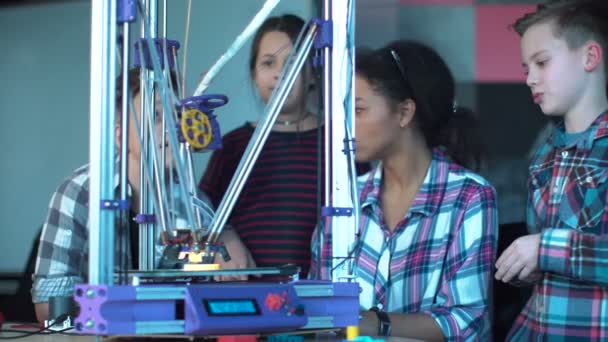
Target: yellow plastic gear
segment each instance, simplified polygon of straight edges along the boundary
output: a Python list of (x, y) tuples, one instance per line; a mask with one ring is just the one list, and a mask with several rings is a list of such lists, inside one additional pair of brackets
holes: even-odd
[[(181, 122), (181, 130), (185, 140), (193, 147), (196, 149), (202, 149), (209, 145), (213, 138), (213, 133), (208, 116), (203, 112), (197, 109), (190, 109), (182, 113)], [(201, 137), (203, 138), (201, 143), (200, 138)]]

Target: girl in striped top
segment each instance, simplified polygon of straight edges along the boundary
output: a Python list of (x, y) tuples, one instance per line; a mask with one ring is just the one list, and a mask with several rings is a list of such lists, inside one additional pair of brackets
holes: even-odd
[[(300, 266), (303, 277), (308, 273), (310, 258), (310, 239), (317, 221), (318, 173), (319, 164), (318, 151), (320, 147), (317, 114), (308, 111), (307, 100), (314, 86), (310, 65), (308, 62), (298, 77), (258, 158), (228, 221), (233, 230), (224, 231), (221, 238), (232, 255), (232, 264), (223, 265), (230, 268), (276, 266), (290, 263)], [(305, 22), (300, 18), (289, 14), (267, 19), (254, 36), (249, 63), (250, 75), (262, 100), (266, 103), (275, 87), (284, 64)], [(256, 126), (256, 122), (249, 122), (223, 136), (223, 149), (215, 151), (200, 182), (200, 189), (206, 192), (215, 206), (220, 203)]]

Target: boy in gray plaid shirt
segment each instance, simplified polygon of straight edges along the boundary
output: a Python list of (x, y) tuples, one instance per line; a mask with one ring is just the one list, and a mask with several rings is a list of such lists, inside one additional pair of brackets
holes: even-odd
[[(49, 298), (54, 297), (63, 297), (72, 296), (75, 284), (88, 281), (88, 259), (89, 247), (88, 242), (89, 220), (89, 165), (84, 165), (73, 172), (73, 174), (63, 181), (51, 198), (48, 214), (43, 225), (38, 252), (35, 271), (33, 277), (32, 299), (35, 305), (37, 319), (42, 322), (49, 318)], [(138, 225), (131, 219), (127, 227), (117, 214), (115, 238), (115, 261), (122, 266), (138, 268), (137, 256), (138, 248)], [(129, 120), (128, 135), (128, 175), (130, 208), (139, 208), (140, 184), (139, 166), (140, 162), (140, 145), (134, 120)], [(129, 86), (137, 118), (141, 121), (140, 84), (139, 69), (129, 72)], [(177, 206), (175, 210), (175, 228), (187, 228), (183, 207)], [(118, 196), (120, 189), (119, 182), (120, 158), (116, 157), (115, 188)], [(120, 115), (117, 115), (116, 134), (116, 143), (119, 150), (121, 143), (121, 130)], [(158, 238), (155, 250), (155, 261), (157, 265), (164, 247)], [(117, 83), (117, 95), (116, 104), (119, 109), (122, 101), (121, 77)], [(240, 240), (231, 239), (233, 245), (226, 246), (238, 262), (239, 254), (231, 246), (239, 244)], [(156, 124), (156, 143), (161, 141), (162, 130), (161, 119)], [(171, 155), (168, 146), (164, 146), (167, 152), (166, 167), (170, 167)], [(203, 226), (208, 226), (211, 217), (203, 217)], [(225, 231), (220, 239), (233, 232)], [(162, 108), (158, 97), (156, 108)], [(202, 200), (210, 203), (204, 195)], [(217, 261), (222, 264), (220, 257)], [(233, 260), (231, 267), (235, 267)]]

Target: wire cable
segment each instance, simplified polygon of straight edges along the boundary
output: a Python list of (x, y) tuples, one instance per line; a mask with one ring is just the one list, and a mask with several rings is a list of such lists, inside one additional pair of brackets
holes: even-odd
[(27, 337), (35, 335), (43, 335), (60, 334), (73, 329), (73, 327), (69, 327), (64, 329), (58, 330), (52, 330), (51, 328), (56, 325), (68, 318), (70, 316), (67, 314), (62, 314), (56, 318), (52, 324), (46, 327), (39, 329), (35, 331), (29, 331), (17, 329), (0, 329), (0, 333), (10, 332), (13, 333), (23, 333), (22, 335), (14, 336), (0, 336), (0, 340), (7, 340), (18, 339)]
[(189, 40), (190, 24), (192, 5), (192, 0), (188, 0), (187, 14), (186, 19), (186, 24), (184, 40), (183, 61), (182, 78), (181, 89), (182, 93), (179, 96), (183, 96), (186, 92), (185, 84), (186, 80), (187, 59), (188, 45)]

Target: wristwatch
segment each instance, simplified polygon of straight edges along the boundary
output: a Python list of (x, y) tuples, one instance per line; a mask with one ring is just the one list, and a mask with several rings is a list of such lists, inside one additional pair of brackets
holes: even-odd
[(390, 336), (391, 334), (391, 322), (389, 317), (387, 313), (386, 312), (381, 310), (377, 307), (373, 307), (369, 310), (375, 312), (379, 322), (378, 331), (378, 336)]

